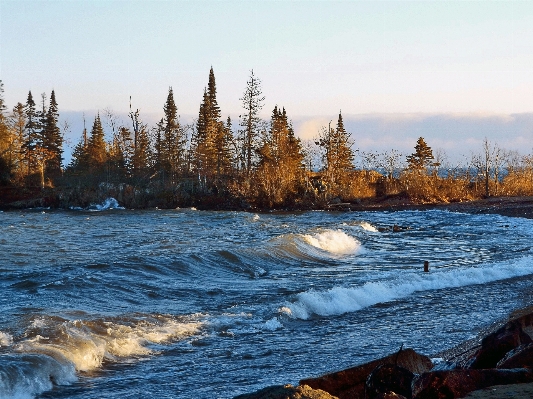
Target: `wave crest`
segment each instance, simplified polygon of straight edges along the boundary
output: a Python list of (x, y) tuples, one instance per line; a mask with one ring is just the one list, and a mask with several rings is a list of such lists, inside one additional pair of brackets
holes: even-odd
[(459, 287), (478, 284), (482, 284), (532, 274), (533, 270), (532, 264), (533, 258), (529, 256), (513, 262), (496, 263), (489, 266), (463, 269), (445, 270), (428, 273), (407, 273), (392, 281), (369, 282), (357, 287), (334, 287), (328, 290), (320, 291), (311, 290), (298, 294), (295, 302), (286, 305), (280, 308), (280, 312), (296, 319), (309, 319), (312, 315), (325, 316), (339, 315), (350, 312), (354, 312), (373, 305), (407, 297), (415, 292)]

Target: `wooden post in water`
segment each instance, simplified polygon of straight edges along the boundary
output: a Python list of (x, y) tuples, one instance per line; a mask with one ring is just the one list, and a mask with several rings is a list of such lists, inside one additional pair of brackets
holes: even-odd
[(429, 263), (428, 261), (424, 261), (424, 272), (429, 272)]

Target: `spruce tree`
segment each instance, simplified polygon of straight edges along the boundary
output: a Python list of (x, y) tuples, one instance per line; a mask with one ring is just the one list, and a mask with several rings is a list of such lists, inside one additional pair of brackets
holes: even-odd
[(3, 83), (0, 79), (0, 183), (8, 182), (11, 178), (11, 174), (14, 167), (15, 156), (14, 149), (15, 137), (10, 128), (6, 114), (7, 106), (6, 106), (3, 94), (4, 92)]
[(426, 143), (423, 137), (420, 137), (417, 141), (415, 148), (415, 152), (407, 157), (408, 169), (416, 171), (420, 171), (424, 170), (431, 165), (434, 158), (432, 150)]
[(330, 195), (340, 195), (343, 190), (350, 184), (350, 173), (353, 169), (354, 154), (351, 145), (350, 134), (345, 130), (341, 111), (338, 117), (337, 125), (335, 129), (329, 127), (322, 132), (318, 142), (320, 148), (322, 146), (325, 178)]
[(272, 113), (269, 132), (263, 137), (261, 146), (258, 151), (259, 157), (259, 164), (256, 175), (259, 192), (259, 201), (270, 207), (285, 204), (299, 191), (302, 180), (304, 169), (303, 161), (304, 157), (301, 146), (300, 140), (296, 138), (284, 108), (280, 111), (276, 105)]
[(170, 184), (176, 184), (178, 176), (184, 165), (185, 157), (184, 158), (186, 139), (184, 133), (179, 123), (177, 111), (177, 107), (174, 101), (172, 86), (170, 87), (166, 102), (164, 106), (164, 126), (161, 153), (161, 162), (163, 167), (170, 179)]
[(47, 168), (49, 173), (57, 174), (61, 172), (61, 168), (63, 148), (63, 139), (58, 123), (59, 116), (57, 103), (54, 90), (52, 90), (48, 110), (46, 114), (43, 138), (43, 147), (55, 155), (48, 161)]
[(98, 169), (102, 167), (108, 159), (107, 147), (105, 140), (105, 134), (102, 126), (100, 117), (98, 113), (94, 120), (93, 124), (87, 144), (87, 159), (89, 168), (94, 169)]
[(22, 150), (26, 164), (27, 170), (26, 174), (30, 175), (36, 166), (36, 162), (34, 150), (39, 143), (38, 130), (38, 116), (36, 110), (36, 106), (31, 91), (29, 91), (25, 107), (26, 124), (24, 130), (24, 142), (22, 148)]

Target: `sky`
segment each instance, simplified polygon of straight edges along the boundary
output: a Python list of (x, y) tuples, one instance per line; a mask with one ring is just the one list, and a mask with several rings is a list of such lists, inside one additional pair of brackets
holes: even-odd
[(130, 95), (134, 107), (149, 124), (159, 120), (170, 85), (183, 120), (190, 123), (197, 114), (210, 69), (214, 69), (217, 86), (217, 98), (223, 114), (237, 120), (242, 111), (241, 99), (251, 70), (261, 79), (265, 100), (262, 115), (267, 120), (275, 105), (285, 107), (299, 136), (306, 139), (316, 136), (321, 127), (336, 119), (341, 110), (356, 147), (366, 151), (395, 148), (407, 153), (413, 148), (418, 137), (423, 136), (431, 147), (443, 149), (457, 159), (481, 148), (481, 142), (486, 137), (503, 147), (529, 153), (533, 148), (533, 1), (403, 0), (385, 1), (329, 0), (289, 1), (67, 0), (0, 0), (0, 78), (4, 84), (4, 97), (9, 108), (25, 100), (30, 89), (36, 99), (55, 90), (60, 112), (72, 127), (68, 134), (74, 142), (80, 135), (84, 113), (89, 120), (99, 111), (110, 108), (127, 123)]

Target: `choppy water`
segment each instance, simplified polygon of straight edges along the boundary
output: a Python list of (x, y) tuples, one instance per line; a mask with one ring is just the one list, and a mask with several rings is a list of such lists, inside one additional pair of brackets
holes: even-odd
[[(90, 210), (6, 212), (0, 214), (0, 398), (135, 398), (149, 395), (160, 398), (228, 398), (273, 384), (298, 383), (299, 379), (350, 366), (397, 351), (401, 344), (430, 355), (474, 336), (479, 329), (507, 315), (510, 310), (533, 302), (533, 221), (492, 215), (469, 215), (439, 211), (411, 212), (253, 214), (234, 212), (202, 212), (189, 209), (141, 211), (108, 208), (110, 203)], [(424, 260), (430, 261), (430, 273), (422, 273)], [(395, 224), (407, 228), (397, 233), (389, 228)]]

